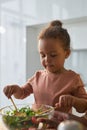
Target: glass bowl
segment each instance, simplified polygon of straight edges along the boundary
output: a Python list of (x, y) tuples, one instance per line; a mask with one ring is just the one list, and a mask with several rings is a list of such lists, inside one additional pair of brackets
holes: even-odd
[[(15, 109), (13, 105), (9, 106), (7, 106), (5, 107), (0, 110), (0, 118), (3, 123), (6, 127), (7, 128), (10, 130), (28, 130), (30, 128), (38, 128), (37, 118), (48, 118), (49, 115), (53, 113), (54, 109), (52, 106), (41, 104), (19, 104), (15, 105), (17, 106), (17, 112)], [(45, 123), (43, 126), (45, 127)]]

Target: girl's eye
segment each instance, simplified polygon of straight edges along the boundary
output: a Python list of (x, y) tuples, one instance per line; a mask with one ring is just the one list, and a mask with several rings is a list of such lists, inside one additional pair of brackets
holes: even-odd
[(46, 55), (41, 55), (42, 58), (46, 57), (44, 56)]
[(52, 57), (56, 57), (58, 55), (56, 54), (51, 54), (50, 56)]

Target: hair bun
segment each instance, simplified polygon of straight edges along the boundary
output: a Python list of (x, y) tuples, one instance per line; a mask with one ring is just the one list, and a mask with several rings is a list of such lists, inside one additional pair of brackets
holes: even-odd
[(62, 27), (62, 22), (58, 20), (55, 20), (51, 22), (49, 26), (55, 26)]

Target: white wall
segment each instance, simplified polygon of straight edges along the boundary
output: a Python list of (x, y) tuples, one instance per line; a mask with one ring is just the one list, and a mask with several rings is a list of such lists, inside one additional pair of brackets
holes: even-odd
[(0, 0), (2, 4), (1, 5), (2, 10), (5, 10), (7, 12), (17, 16), (20, 17), (22, 16), (22, 20), (28, 25), (37, 24), (35, 23), (39, 24), (42, 23), (47, 22), (53, 19), (67, 19), (74, 18), (78, 17), (87, 16), (87, 0), (48, 0), (50, 1), (44, 0), (8, 0), (4, 2), (2, 1), (4, 0)]

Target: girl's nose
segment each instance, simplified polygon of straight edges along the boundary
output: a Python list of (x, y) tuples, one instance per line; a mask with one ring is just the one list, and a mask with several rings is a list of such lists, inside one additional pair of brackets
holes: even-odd
[(46, 61), (49, 62), (51, 61), (51, 58), (48, 56), (46, 56)]

